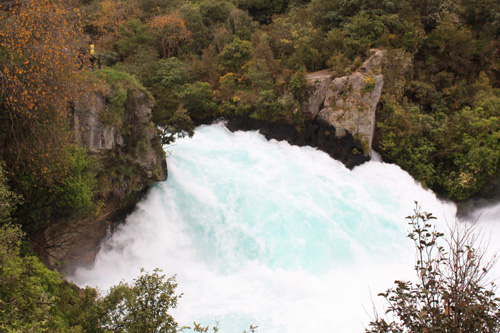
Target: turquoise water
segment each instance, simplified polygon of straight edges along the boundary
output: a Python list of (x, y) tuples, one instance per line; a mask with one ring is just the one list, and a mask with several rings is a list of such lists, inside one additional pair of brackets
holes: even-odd
[(372, 313), (372, 296), (376, 307), (383, 310), (383, 302), (375, 296), (391, 286), (394, 280), (411, 278), (414, 254), (411, 242), (405, 237), (408, 229), (405, 217), (411, 214), (417, 200), (425, 211), (432, 211), (442, 222), (454, 220), (456, 206), (439, 201), (432, 192), (424, 190), (406, 173), (396, 166), (377, 162), (367, 163), (351, 171), (325, 154), (309, 147), (294, 147), (284, 142), (268, 141), (256, 132), (231, 133), (221, 125), (197, 127), (195, 137), (181, 139), (166, 149), (168, 153), (169, 180), (155, 186), (137, 209), (103, 246), (92, 269), (78, 269), (72, 279), (80, 285), (93, 285), (105, 289), (123, 279), (129, 281), (137, 276), (141, 267), (150, 270), (159, 267), (168, 275), (178, 274), (179, 290), (183, 295), (173, 315), (181, 325), (191, 325), (193, 321), (212, 324), (219, 319), (222, 332), (242, 332), (250, 324), (259, 325), (259, 332), (362, 332)]

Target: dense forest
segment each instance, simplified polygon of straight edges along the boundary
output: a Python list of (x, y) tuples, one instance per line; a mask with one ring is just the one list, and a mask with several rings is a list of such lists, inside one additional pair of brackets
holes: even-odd
[[(94, 289), (78, 290), (42, 265), (30, 248), (37, 235), (56, 222), (65, 224), (90, 216), (98, 216), (105, 205), (106, 195), (116, 182), (132, 170), (95, 155), (78, 145), (69, 119), (78, 96), (90, 91), (99, 91), (105, 96), (108, 107), (105, 122), (117, 121), (130, 89), (145, 91), (154, 101), (152, 120), (157, 126), (159, 143), (169, 144), (179, 136), (193, 135), (195, 126), (219, 118), (241, 116), (293, 125), (300, 132), (305, 122), (299, 108), (310, 92), (305, 73), (328, 69), (339, 77), (355, 71), (375, 48), (387, 50), (382, 97), (377, 108), (377, 125), (374, 147), (386, 161), (399, 165), (417, 180), (443, 197), (459, 201), (469, 198), (497, 183), (500, 175), (500, 3), (496, 0), (267, 0), (72, 0), (4, 0), (0, 5), (0, 303), (0, 329), (19, 331), (80, 331), (111, 330), (135, 331), (133, 317), (115, 315), (120, 311), (132, 315), (134, 311), (121, 309), (125, 298), (133, 309), (147, 286), (163, 289), (159, 308), (176, 306), (175, 281), (165, 279), (157, 272), (146, 274), (132, 285), (119, 285), (107, 298), (99, 299)], [(163, 331), (176, 328), (173, 318), (163, 319)]]
[(374, 147), (386, 161), (398, 164), (424, 185), (447, 198), (462, 200), (476, 194), (484, 185), (496, 181), (499, 172), (498, 121), (500, 73), (499, 58), (500, 6), (497, 1), (361, 1), (336, 0), (332, 1), (206, 1), (196, 2), (151, 0), (135, 1), (110, 1), (81, 1), (82, 26), (88, 39), (95, 42), (102, 64), (134, 75), (155, 97), (154, 121), (164, 129), (163, 142), (171, 141), (174, 133), (191, 134), (195, 125), (214, 118), (244, 115), (270, 122), (286, 122), (300, 129), (303, 124), (302, 114), (296, 111), (307, 94), (306, 72), (328, 69), (341, 76), (357, 69), (368, 56), (371, 48), (389, 49), (388, 61), (384, 69), (384, 92), (377, 111), (377, 134)]

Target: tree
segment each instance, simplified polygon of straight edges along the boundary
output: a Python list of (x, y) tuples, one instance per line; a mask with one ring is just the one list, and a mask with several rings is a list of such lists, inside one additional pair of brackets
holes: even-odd
[(367, 55), (369, 48), (373, 47), (384, 31), (384, 24), (378, 15), (371, 15), (364, 11), (360, 11), (357, 15), (350, 18), (343, 28), (344, 36), (343, 46), (344, 52), (350, 59), (354, 59), (358, 55)]
[(226, 70), (235, 73), (242, 70), (240, 69), (251, 59), (253, 54), (253, 49), (250, 41), (240, 40), (237, 36), (233, 41), (233, 42), (225, 46), (221, 53), (219, 54), (219, 58), (220, 64), (224, 66)]
[(277, 18), (273, 21), (272, 28), (270, 35), (270, 43), (276, 56), (279, 57), (290, 56), (295, 50), (304, 45), (311, 45), (313, 41), (318, 35), (317, 31), (309, 21), (304, 23), (299, 21), (295, 18), (286, 16)]
[(187, 29), (186, 24), (182, 17), (177, 12), (172, 12), (164, 14), (160, 14), (156, 16), (151, 20), (150, 25), (152, 29), (156, 34), (159, 40), (163, 57), (168, 58), (177, 54), (180, 47), (181, 43), (189, 41), (191, 37), (191, 32)]
[(198, 81), (192, 84), (185, 84), (179, 93), (179, 97), (187, 111), (188, 111), (191, 118), (196, 121), (201, 121), (213, 117), (217, 111), (217, 104), (213, 101), (211, 88), (209, 83)]
[(495, 179), (500, 174), (500, 120), (498, 114), (498, 104), (500, 104), (500, 98), (496, 97), (497, 105), (490, 106), (486, 103), (481, 103), (475, 108), (466, 107), (450, 117), (446, 131), (446, 136), (450, 143), (448, 149), (454, 153), (449, 153), (451, 167), (446, 176), (444, 186), (449, 196), (461, 200), (476, 194), (489, 179)]
[(125, 26), (129, 20), (137, 19), (142, 16), (142, 12), (137, 6), (137, 2), (128, 0), (123, 1), (115, 0), (103, 0), (100, 4), (99, 10), (95, 11), (91, 18), (91, 23), (95, 28), (96, 32), (97, 44), (100, 48), (110, 50), (119, 38), (119, 31), (121, 26)]
[(325, 31), (340, 27), (350, 17), (355, 15), (360, 9), (363, 1), (357, 0), (312, 0), (311, 4), (308, 7), (313, 23), (321, 28)]
[(191, 80), (189, 73), (184, 64), (177, 57), (172, 57), (167, 59), (162, 59), (155, 64), (155, 73), (150, 79), (148, 85), (158, 84), (166, 88), (172, 89), (176, 89), (183, 85)]
[(191, 3), (185, 3), (180, 9), (179, 11), (186, 23), (186, 25), (191, 34), (192, 39), (189, 48), (195, 53), (200, 53), (209, 45), (210, 39), (206, 37), (209, 36), (210, 32), (208, 28), (204, 25), (203, 18), (199, 6)]
[[(175, 276), (166, 279), (165, 275), (161, 275), (161, 270), (156, 269), (151, 273), (146, 273), (134, 280), (134, 284), (123, 283), (111, 288), (110, 292), (103, 300), (105, 314), (103, 318), (103, 327), (114, 332), (177, 332), (177, 324), (174, 319), (168, 312), (169, 309), (176, 307), (178, 299), (181, 295), (175, 295), (175, 291), (177, 284), (175, 281)], [(143, 268), (140, 273), (144, 273)]]
[(210, 0), (203, 2), (200, 6), (200, 11), (203, 18), (203, 21), (206, 26), (211, 26), (218, 23), (223, 23), (227, 20), (232, 8), (235, 7), (229, 2), (218, 0)]
[(436, 218), (430, 213), (422, 212), (417, 203), (413, 215), (408, 217), (411, 230), (408, 236), (415, 244), (416, 254), (415, 271), (417, 275), (417, 283), (395, 280), (396, 287), (379, 294), (388, 301), (389, 307), (386, 313), (392, 315), (392, 319), (377, 318), (370, 323), (369, 332), (497, 332), (500, 327), (500, 298), (495, 298), (494, 283), (487, 287), (489, 273), (495, 262), (495, 257), (491, 260), (487, 260), (484, 247), (478, 235), (474, 233), (471, 226), (455, 225), (450, 231), (450, 235), (444, 238), (444, 234), (437, 231), (430, 221)]
[[(286, 0), (238, 0), (238, 6), (242, 9), (246, 10), (255, 20), (262, 24), (271, 24), (273, 15), (284, 14), (294, 1)], [(306, 0), (302, 2), (309, 2)], [(300, 2), (299, 0), (294, 2)]]
[(65, 281), (61, 275), (48, 269), (36, 256), (29, 254), (23, 254), (23, 246), (24, 234), (11, 218), (11, 213), (16, 205), (21, 199), (11, 191), (7, 185), (7, 177), (0, 163), (0, 331), (7, 332), (49, 331), (80, 332), (82, 328), (93, 331), (93, 327), (97, 322), (93, 316), (93, 303), (97, 295), (96, 291), (89, 288), (81, 291), (81, 296), (76, 288)]
[[(87, 178), (89, 167), (85, 158), (80, 158), (80, 150), (74, 143), (74, 136), (69, 126), (70, 109), (77, 96), (86, 85), (85, 68), (81, 68), (85, 61), (79, 51), (84, 44), (80, 20), (81, 13), (63, 0), (26, 0), (0, 4), (0, 11), (2, 23), (0, 30), (0, 67), (2, 84), (0, 90), (0, 153), (5, 162), (13, 190), (22, 195), (24, 199), (15, 216), (22, 216), (26, 231), (39, 230), (48, 222), (73, 214), (72, 203), (83, 203), (80, 199), (93, 197), (93, 186), (85, 186), (82, 181)], [(78, 199), (73, 195), (74, 191), (82, 191), (82, 196)]]
[(119, 27), (119, 34), (121, 38), (117, 41), (116, 46), (120, 54), (124, 57), (130, 56), (138, 52), (143, 49), (147, 49), (148, 52), (155, 53), (150, 51), (150, 47), (152, 43), (155, 38), (151, 33), (148, 25), (143, 23), (138, 19), (133, 19), (129, 20), (127, 24)]

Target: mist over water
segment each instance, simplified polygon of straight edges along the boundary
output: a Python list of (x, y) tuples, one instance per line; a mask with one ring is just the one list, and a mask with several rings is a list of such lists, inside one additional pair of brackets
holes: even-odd
[[(384, 301), (375, 295), (392, 286), (395, 279), (412, 279), (414, 254), (412, 242), (407, 237), (408, 226), (405, 217), (412, 214), (415, 201), (438, 218), (438, 227), (443, 231), (446, 224), (455, 222), (456, 205), (439, 201), (432, 192), (424, 190), (405, 172), (396, 166), (377, 162), (369, 162), (350, 171), (324, 153), (309, 147), (296, 147), (284, 142), (268, 141), (256, 132), (229, 132), (222, 124), (198, 127), (194, 137), (181, 139), (168, 148), (169, 180), (156, 185), (138, 207), (104, 244), (92, 268), (79, 268), (71, 279), (80, 285), (98, 286), (103, 291), (122, 280), (129, 281), (138, 276), (141, 268), (151, 271), (158, 267), (168, 276), (177, 274), (178, 292), (183, 294), (176, 309), (172, 313), (180, 325), (192, 325), (193, 320), (209, 325), (220, 320), (221, 332), (241, 332), (251, 324), (259, 325), (259, 332), (363, 332), (373, 314), (371, 296), (376, 307), (383, 313)], [(493, 213), (479, 223), (498, 230)]]

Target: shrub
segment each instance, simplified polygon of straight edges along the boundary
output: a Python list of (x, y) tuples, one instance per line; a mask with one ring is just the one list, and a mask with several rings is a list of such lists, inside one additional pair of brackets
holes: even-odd
[(430, 213), (421, 212), (417, 202), (414, 215), (407, 217), (412, 228), (408, 236), (414, 241), (416, 252), (415, 272), (417, 273), (417, 283), (395, 280), (396, 287), (379, 294), (390, 303), (386, 314), (392, 314), (392, 318), (387, 320), (377, 316), (366, 332), (497, 332), (500, 327), (500, 298), (495, 297), (494, 284), (487, 288), (489, 273), (495, 262), (495, 257), (488, 262), (485, 255), (486, 250), (480, 242), (478, 235), (473, 232), (472, 227), (457, 225), (450, 230), (450, 235), (445, 238), (443, 233), (437, 231), (430, 221), (436, 218)]

